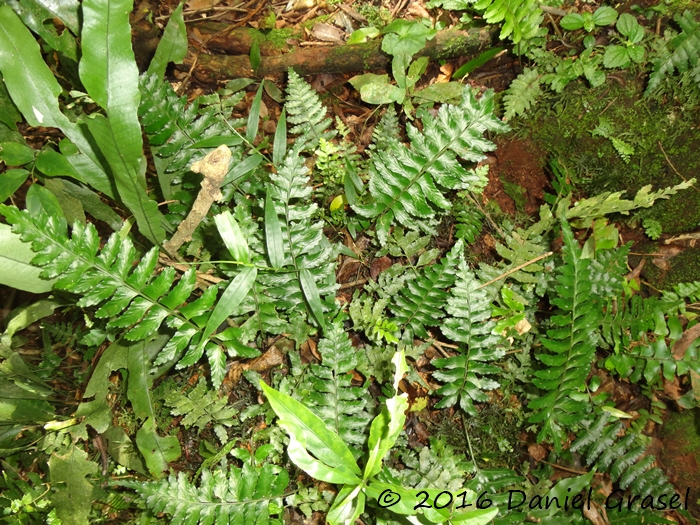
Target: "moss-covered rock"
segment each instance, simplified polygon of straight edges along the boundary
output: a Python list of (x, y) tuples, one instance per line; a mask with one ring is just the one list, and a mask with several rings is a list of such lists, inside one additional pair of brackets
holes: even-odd
[(690, 487), (690, 497), (688, 503), (688, 508), (696, 517), (700, 517), (700, 506), (697, 502), (700, 496), (700, 408), (679, 413), (671, 413), (661, 428), (661, 438), (663, 442), (663, 447), (660, 459), (665, 468), (665, 473), (682, 495)]
[[(565, 164), (577, 178), (580, 186), (591, 195), (606, 191), (628, 190), (629, 198), (644, 185), (652, 184), (655, 189), (675, 185), (700, 174), (700, 134), (698, 130), (699, 114), (698, 108), (681, 108), (670, 104), (660, 105), (642, 97), (644, 86), (639, 82), (611, 77), (607, 83), (597, 88), (589, 88), (583, 81), (571, 83), (561, 95), (553, 95), (547, 100), (540, 101), (535, 111), (513, 122), (514, 128), (529, 137)], [(694, 230), (700, 223), (700, 191), (691, 187), (668, 200), (657, 202), (653, 209), (642, 211), (640, 216), (654, 218), (660, 222), (664, 233), (674, 234)], [(633, 148), (635, 152), (626, 159), (620, 153), (620, 144), (614, 144), (613, 138)], [(592, 134), (596, 128), (605, 130), (604, 134)]]

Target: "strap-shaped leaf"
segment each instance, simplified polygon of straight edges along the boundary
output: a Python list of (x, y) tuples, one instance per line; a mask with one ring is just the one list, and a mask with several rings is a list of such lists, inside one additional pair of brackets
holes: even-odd
[[(307, 451), (328, 467), (347, 480), (342, 483), (360, 484), (361, 473), (350, 450), (339, 436), (327, 428), (326, 424), (305, 406), (291, 397), (273, 389), (261, 381), (260, 385), (272, 407), (279, 419), (279, 423), (298, 444), (303, 449)], [(309, 465), (307, 458), (305, 464)]]
[(186, 54), (188, 45), (185, 25), (182, 12), (184, 3), (182, 1), (172, 13), (164, 30), (163, 35), (159, 43), (154, 56), (149, 65), (147, 73), (155, 76), (162, 82), (167, 66), (170, 62), (179, 63), (183, 60)]

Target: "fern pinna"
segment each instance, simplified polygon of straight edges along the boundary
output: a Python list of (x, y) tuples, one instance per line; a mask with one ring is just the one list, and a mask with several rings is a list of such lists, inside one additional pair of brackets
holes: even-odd
[(500, 338), (491, 332), (496, 324), (491, 319), (491, 302), (486, 291), (479, 288), (480, 284), (461, 255), (457, 276), (457, 282), (450, 292), (446, 309), (450, 317), (442, 324), (442, 332), (449, 338), (462, 344), (459, 349), (460, 355), (447, 358), (436, 359), (431, 362), (437, 369), (433, 374), (434, 378), (445, 383), (436, 393), (444, 398), (437, 404), (436, 408), (450, 407), (459, 402), (460, 407), (472, 416), (476, 414), (475, 402), (487, 402), (488, 396), (482, 391), (496, 389), (500, 385), (486, 376), (500, 372), (500, 368), (487, 363), (503, 356), (505, 352), (496, 346)]
[(530, 418), (530, 422), (543, 424), (537, 436), (539, 441), (550, 437), (557, 451), (561, 449), (566, 429), (584, 418), (587, 404), (577, 392), (584, 384), (595, 355), (595, 343), (594, 332), (599, 325), (602, 315), (601, 305), (597, 303), (591, 292), (592, 284), (589, 266), (592, 260), (582, 258), (582, 252), (567, 222), (562, 220), (562, 230), (564, 242), (563, 253), (563, 265), (558, 268), (556, 296), (549, 299), (551, 303), (559, 308), (559, 313), (551, 318), (552, 329), (547, 330), (547, 337), (540, 337), (541, 345), (550, 352), (541, 352), (536, 356), (546, 367), (535, 372), (533, 383), (545, 392), (541, 397), (530, 402), (529, 408), (535, 412)]
[(488, 91), (477, 101), (472, 89), (464, 89), (462, 102), (458, 106), (446, 104), (439, 109), (436, 118), (423, 119), (423, 133), (408, 123), (407, 133), (411, 143), (410, 149), (398, 143), (388, 142), (386, 150), (376, 150), (372, 156), (369, 172), (370, 177), (369, 188), (372, 200), (368, 203), (356, 205), (352, 208), (362, 216), (375, 219), (377, 234), (382, 244), (386, 244), (388, 233), (395, 220), (411, 229), (421, 228), (429, 232), (434, 231), (434, 217), (451, 209), (451, 203), (444, 193), (449, 190), (466, 189), (480, 193), (487, 184), (486, 176), (476, 170), (463, 168), (457, 158), (470, 162), (478, 162), (485, 158), (484, 152), (495, 149), (495, 145), (483, 137), (484, 131), (505, 132), (509, 127), (493, 115), (493, 91)]
[(186, 474), (182, 472), (165, 480), (146, 483), (138, 482), (124, 482), (119, 484), (133, 488), (145, 502), (146, 506), (155, 514), (164, 513), (171, 516), (169, 523), (173, 525), (239, 524), (252, 525), (281, 525), (282, 520), (278, 518), (272, 519), (271, 515), (281, 515), (283, 510), (282, 501), (289, 479), (288, 472), (267, 462), (258, 468), (246, 462), (242, 468), (231, 467), (229, 472), (219, 469), (212, 472), (206, 469), (202, 471), (201, 481), (198, 487), (188, 481)]
[[(154, 247), (141, 257), (129, 239), (122, 239), (117, 232), (112, 235), (103, 248), (99, 250), (100, 239), (94, 226), (75, 222), (71, 237), (67, 236), (67, 225), (63, 218), (49, 217), (42, 211), (33, 217), (27, 210), (20, 211), (14, 206), (0, 205), (0, 212), (25, 242), (31, 242), (36, 255), (32, 261), (33, 265), (43, 268), (42, 276), (48, 279), (57, 278), (54, 288), (82, 295), (77, 305), (83, 308), (100, 305), (94, 316), (101, 319), (109, 318), (107, 329), (129, 329), (123, 334), (126, 340), (137, 341), (149, 338), (159, 330), (164, 321), (175, 332), (158, 357), (155, 364), (161, 364), (179, 356), (185, 349), (190, 349), (178, 366), (186, 366), (199, 359), (206, 348), (212, 370), (212, 380), (216, 386), (223, 380), (225, 356), (219, 344), (208, 343), (213, 333), (209, 322), (218, 291), (216, 286), (209, 287), (198, 299), (186, 304), (196, 285), (196, 274), (193, 268), (184, 273), (175, 286), (175, 270), (169, 266), (157, 275), (154, 271), (158, 260), (158, 249)], [(213, 336), (231, 353), (253, 357), (260, 354), (256, 350), (239, 345), (229, 346), (224, 333)]]

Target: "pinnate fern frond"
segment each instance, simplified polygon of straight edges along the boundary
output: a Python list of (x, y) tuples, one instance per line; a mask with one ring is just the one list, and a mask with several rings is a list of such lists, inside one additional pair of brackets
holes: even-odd
[(505, 115), (506, 119), (510, 119), (517, 115), (521, 115), (536, 103), (537, 99), (541, 96), (542, 92), (540, 88), (540, 76), (537, 68), (525, 68), (522, 73), (515, 78), (509, 87), (504, 97), (504, 101)]
[(689, 11), (685, 11), (681, 16), (678, 12), (673, 18), (681, 28), (681, 32), (670, 42), (669, 47), (671, 52), (670, 55), (659, 60), (654, 66), (645, 94), (648, 95), (659, 86), (665, 75), (669, 74), (675, 69), (682, 73), (690, 68), (698, 65), (698, 60), (700, 56), (700, 24), (694, 19), (693, 14)]
[(341, 323), (331, 324), (317, 346), (322, 358), (322, 364), (311, 364), (310, 370), (309, 393), (303, 397), (305, 404), (315, 413), (347, 443), (360, 446), (364, 444), (366, 438), (365, 431), (372, 418), (369, 408), (371, 399), (367, 388), (352, 386), (352, 372), (358, 365), (358, 353), (351, 343)]
[(473, 7), (479, 10), (483, 10), (483, 17), (487, 23), (494, 24), (504, 22), (499, 38), (504, 39), (510, 36), (515, 44), (521, 41), (535, 37), (544, 16), (536, 0), (477, 0)]
[(477, 162), (485, 158), (484, 152), (495, 149), (495, 145), (483, 137), (484, 131), (503, 132), (509, 130), (508, 126), (493, 116), (493, 92), (487, 91), (478, 101), (471, 89), (464, 89), (462, 103), (457, 106), (446, 104), (441, 107), (436, 117), (423, 120), (423, 133), (409, 124), (406, 129), (411, 145), (407, 148), (398, 143), (388, 143), (387, 149), (378, 151), (373, 155), (369, 170), (370, 177), (369, 186), (372, 199), (371, 203), (354, 206), (355, 211), (363, 216), (377, 220), (376, 228), (381, 242), (385, 244), (391, 226), (395, 220), (412, 230), (421, 227), (427, 231), (432, 231), (431, 220), (439, 213), (444, 213), (452, 207), (445, 194), (446, 190), (465, 189), (481, 193), (487, 182), (485, 175), (473, 169), (466, 169), (458, 161), (458, 156), (466, 161)]
[(602, 316), (601, 305), (597, 303), (591, 293), (590, 258), (585, 260), (568, 224), (564, 219), (562, 226), (564, 244), (563, 254), (564, 264), (558, 268), (556, 295), (550, 302), (559, 308), (559, 313), (551, 318), (552, 329), (547, 331), (547, 337), (540, 337), (542, 345), (548, 352), (541, 352), (536, 356), (546, 367), (535, 372), (533, 383), (545, 392), (541, 397), (530, 402), (529, 408), (535, 412), (530, 418), (531, 422), (542, 424), (537, 440), (551, 438), (556, 449), (560, 450), (566, 429), (585, 417), (586, 403), (578, 399), (576, 393), (584, 384), (595, 354), (595, 341), (592, 330), (599, 325)]
[(290, 68), (288, 79), (287, 95), (285, 103), (285, 107), (287, 114), (287, 120), (294, 125), (290, 130), (291, 134), (296, 134), (307, 143), (307, 149), (315, 149), (318, 145), (321, 138), (328, 140), (337, 134), (334, 130), (327, 131), (332, 122), (327, 116), (327, 112), (318, 95), (294, 70)]
[[(125, 329), (124, 338), (129, 341), (137, 341), (149, 338), (159, 330), (164, 321), (175, 332), (156, 360), (156, 364), (165, 363), (189, 347), (189, 354), (201, 356), (205, 346), (213, 368), (218, 369), (223, 354), (219, 346), (204, 339), (205, 328), (217, 298), (218, 288), (214, 286), (207, 289), (198, 299), (186, 304), (196, 285), (196, 275), (193, 269), (184, 273), (175, 285), (175, 270), (169, 266), (159, 273), (155, 272), (159, 250), (154, 247), (143, 255), (138, 254), (129, 238), (121, 239), (118, 233), (114, 233), (100, 251), (100, 237), (92, 224), (84, 225), (78, 222), (73, 226), (72, 236), (68, 237), (65, 219), (49, 217), (42, 212), (33, 218), (26, 209), (21, 211), (12, 206), (0, 205), (0, 212), (20, 235), (23, 241), (32, 243), (32, 250), (37, 253), (31, 263), (43, 269), (42, 275), (46, 278), (58, 278), (54, 288), (82, 295), (76, 305), (83, 307), (99, 306), (95, 314), (98, 319), (109, 319), (107, 329)], [(254, 357), (260, 353), (250, 348), (247, 357)]]
[(446, 309), (450, 317), (442, 324), (442, 332), (452, 340), (461, 343), (459, 349), (460, 355), (432, 360), (432, 364), (437, 368), (432, 377), (445, 383), (436, 393), (444, 397), (435, 407), (440, 408), (450, 407), (459, 402), (460, 407), (469, 414), (476, 415), (474, 403), (488, 401), (488, 396), (482, 391), (496, 389), (500, 385), (486, 376), (500, 372), (500, 369), (488, 363), (503, 356), (504, 351), (496, 346), (500, 338), (492, 333), (495, 323), (490, 320), (492, 305), (485, 289), (479, 289), (480, 284), (462, 256), (457, 273), (457, 282), (450, 292)]
[[(318, 323), (317, 312), (309, 311), (309, 306), (314, 300), (312, 296), (335, 296), (335, 268), (336, 248), (330, 244), (323, 232), (323, 223), (311, 221), (318, 207), (310, 198), (312, 189), (309, 183), (308, 170), (300, 153), (304, 142), (299, 140), (288, 154), (278, 172), (270, 175), (271, 183), (267, 189), (268, 201), (265, 205), (266, 209), (265, 230), (267, 253), (276, 271), (262, 274), (258, 279), (266, 294), (274, 300), (278, 311), (299, 309), (312, 313)], [(278, 253), (273, 258), (270, 253)], [(309, 290), (315, 286), (316, 290)]]
[(672, 493), (674, 490), (661, 470), (652, 466), (655, 460), (654, 456), (650, 455), (642, 457), (646, 448), (638, 438), (637, 434), (626, 431), (620, 436), (624, 426), (618, 422), (610, 422), (608, 412), (603, 412), (596, 420), (584, 422), (585, 429), (571, 445), (570, 450), (585, 455), (586, 463), (591, 466), (595, 465), (599, 471), (608, 471), (613, 481), (617, 483), (622, 490), (630, 489), (633, 494), (643, 497), (651, 495), (655, 498), (662, 494)]
[[(236, 122), (232, 121), (228, 123), (218, 116), (214, 106), (200, 107), (199, 97), (187, 106), (187, 96), (179, 97), (169, 82), (158, 79), (157, 75), (146, 75), (141, 76), (140, 83), (141, 99), (139, 107), (139, 117), (154, 155), (154, 161), (164, 195), (168, 199), (170, 192), (168, 181), (172, 184), (180, 183), (183, 175), (191, 164), (204, 157), (212, 148), (224, 143), (231, 145), (241, 137), (231, 131)], [(244, 92), (233, 94), (225, 103), (234, 105), (243, 98)], [(204, 139), (217, 139), (221, 142), (205, 147), (197, 147)]]
[(425, 326), (435, 326), (444, 315), (442, 308), (447, 297), (447, 290), (455, 281), (455, 268), (459, 254), (463, 249), (463, 243), (459, 240), (450, 252), (439, 263), (426, 267), (416, 278), (408, 280), (389, 307), (395, 316), (394, 321), (402, 330), (406, 330), (408, 339), (412, 340), (414, 335), (425, 339), (428, 335)]
[(203, 470), (199, 486), (193, 485), (182, 471), (176, 477), (172, 475), (166, 480), (143, 483), (131, 482), (122, 484), (135, 490), (145, 502), (146, 507), (156, 514), (162, 513), (168, 514), (172, 525), (238, 524), (255, 525), (281, 524), (281, 519), (274, 519), (270, 517), (282, 514), (282, 498), (289, 482), (288, 472), (266, 462), (260, 469), (247, 463), (241, 468), (231, 467), (228, 473), (224, 470)]

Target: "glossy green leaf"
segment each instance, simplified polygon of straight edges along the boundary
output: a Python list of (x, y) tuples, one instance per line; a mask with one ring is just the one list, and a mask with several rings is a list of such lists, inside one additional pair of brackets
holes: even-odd
[(12, 232), (10, 226), (6, 224), (0, 224), (0, 284), (34, 293), (44, 293), (52, 290), (55, 279), (48, 280), (40, 278), (41, 270), (30, 264), (35, 255), (31, 248), (29, 243), (22, 242), (19, 235)]
[(34, 160), (35, 150), (23, 144), (15, 142), (5, 142), (0, 144), (0, 159), (8, 166), (21, 166), (31, 162)]
[(50, 14), (51, 18), (58, 18), (76, 35), (80, 32), (79, 18), (80, 4), (78, 0), (22, 0), (22, 3), (29, 6), (39, 6)]
[(434, 37), (437, 31), (417, 22), (400, 19), (396, 19), (383, 29), (385, 36), (382, 41), (382, 50), (391, 55), (405, 54), (409, 56), (412, 56), (425, 47), (427, 41)]
[(156, 245), (160, 245), (165, 238), (165, 233), (161, 225), (162, 216), (159, 211), (157, 203), (149, 198), (145, 189), (145, 179), (140, 167), (143, 154), (132, 162), (126, 161), (127, 153), (123, 148), (124, 144), (123, 138), (112, 125), (111, 121), (100, 115), (87, 119), (88, 126), (102, 152), (112, 168), (112, 171), (121, 199), (136, 219), (140, 232)]
[(9, 6), (0, 6), (0, 68), (8, 91), (13, 101), (29, 124), (34, 127), (43, 126), (58, 128), (85, 154), (74, 160), (81, 160), (80, 167), (71, 161), (82, 176), (89, 184), (111, 198), (116, 198), (116, 191), (105, 170), (100, 154), (94, 150), (88, 135), (80, 126), (71, 122), (60, 112), (57, 98), (62, 89), (43, 60), (38, 43)]
[(69, 176), (81, 182), (84, 182), (81, 176), (64, 155), (51, 149), (47, 148), (38, 153), (36, 160), (36, 168), (45, 175), (50, 177), (57, 176)]
[(324, 330), (326, 329), (326, 325), (323, 313), (323, 309), (318, 289), (314, 277), (310, 270), (306, 269), (301, 269), (299, 272), (299, 279), (301, 288), (308, 305), (313, 315), (320, 327)]
[(163, 35), (159, 43), (154, 56), (149, 65), (147, 73), (157, 75), (158, 79), (162, 81), (168, 64), (171, 62), (178, 64), (182, 62), (186, 54), (188, 45), (186, 29), (183, 17), (183, 3), (182, 1), (172, 13), (164, 30)]
[(98, 464), (87, 459), (87, 453), (72, 443), (64, 455), (52, 454), (48, 462), (51, 482), (54, 491), (51, 495), (51, 502), (56, 510), (56, 515), (64, 525), (89, 525), (88, 517), (93, 503), (93, 485), (85, 478), (94, 476), (98, 470)]
[(33, 184), (28, 189), (26, 197), (26, 207), (32, 215), (36, 216), (42, 211), (51, 217), (63, 217), (63, 212), (57, 199), (51, 192), (44, 187), (38, 184)]
[(464, 88), (463, 84), (456, 82), (449, 82), (445, 83), (438, 83), (430, 85), (425, 88), (414, 93), (414, 97), (433, 102), (438, 102), (442, 103), (452, 101), (458, 101), (461, 99)]
[(244, 161), (238, 164), (234, 165), (224, 179), (222, 186), (231, 183), (239, 183), (243, 181), (245, 176), (252, 172), (262, 161), (265, 158), (261, 155), (256, 153), (247, 157)]
[(606, 68), (627, 68), (630, 64), (630, 58), (626, 48), (618, 45), (607, 46), (603, 59), (603, 63)]
[(503, 50), (503, 48), (497, 47), (488, 50), (482, 53), (477, 57), (468, 61), (455, 72), (452, 76), (453, 79), (458, 80), (478, 68), (484, 65)]
[(188, 146), (189, 149), (206, 148), (216, 148), (221, 145), (234, 146), (241, 144), (242, 140), (240, 136), (236, 135), (220, 135), (201, 140)]
[(149, 418), (138, 431), (136, 435), (136, 443), (139, 450), (144, 457), (147, 467), (152, 476), (157, 477), (161, 477), (164, 471), (168, 470), (168, 463), (177, 460), (181, 454), (180, 444), (176, 436), (170, 436), (162, 437), (158, 435), (154, 419)]
[(580, 14), (576, 13), (570, 13), (562, 18), (560, 22), (560, 26), (565, 29), (571, 31), (577, 30), (583, 28), (584, 24), (583, 18)]
[[(261, 381), (260, 385), (272, 407), (279, 419), (279, 424), (304, 449), (336, 474), (344, 479), (343, 483), (359, 484), (361, 472), (355, 461), (353, 454), (339, 436), (327, 428), (326, 424), (317, 416), (310, 411), (306, 406), (287, 395), (273, 389)], [(315, 476), (311, 471), (310, 475)]]
[(261, 84), (251, 105), (247, 122), (246, 131), (246, 140), (251, 143), (253, 142), (258, 132), (260, 111), (262, 102), (263, 86)]
[(327, 514), (326, 520), (332, 525), (342, 525), (355, 523), (356, 519), (365, 511), (366, 495), (361, 486), (345, 485), (336, 496), (333, 505)]
[(640, 25), (639, 24), (634, 16), (628, 13), (622, 13), (617, 21), (616, 26), (617, 30), (624, 36), (629, 37), (637, 32), (635, 28)]
[(208, 320), (202, 335), (202, 341), (207, 341), (210, 336), (218, 329), (221, 324), (225, 322), (226, 318), (233, 313), (246, 296), (252, 287), (257, 276), (257, 269), (253, 267), (245, 267), (230, 283), (225, 290), (218, 301)]
[(225, 212), (214, 217), (215, 223), (220, 234), (232, 257), (233, 261), (245, 263), (246, 264), (250, 262), (250, 256), (248, 244), (237, 222), (233, 216), (229, 211)]
[(22, 186), (22, 185), (26, 180), (29, 175), (28, 171), (24, 169), (10, 169), (0, 174), (0, 202), (3, 202)]
[(617, 18), (618, 13), (615, 9), (609, 6), (600, 6), (593, 14), (593, 19), (596, 25), (600, 26), (604, 26), (612, 24)]
[(281, 268), (284, 264), (284, 245), (282, 235), (281, 224), (273, 203), (269, 190), (266, 194), (265, 207), (265, 237), (268, 257), (272, 268)]
[(629, 47), (628, 46), (627, 51), (629, 56), (632, 61), (638, 64), (642, 63), (645, 58), (645, 50), (643, 46), (633, 45)]
[(0, 123), (3, 123), (12, 130), (17, 130), (16, 123), (22, 120), (22, 116), (21, 114), (13, 102), (3, 82), (0, 82)]
[(348, 45), (357, 44), (366, 42), (370, 39), (374, 38), (380, 35), (380, 31), (374, 27), (363, 27), (365, 28), (360, 28), (352, 32), (346, 43)]
[(287, 127), (286, 120), (286, 111), (284, 107), (278, 121), (274, 137), (272, 158), (274, 166), (280, 166), (282, 163), (286, 154)]

